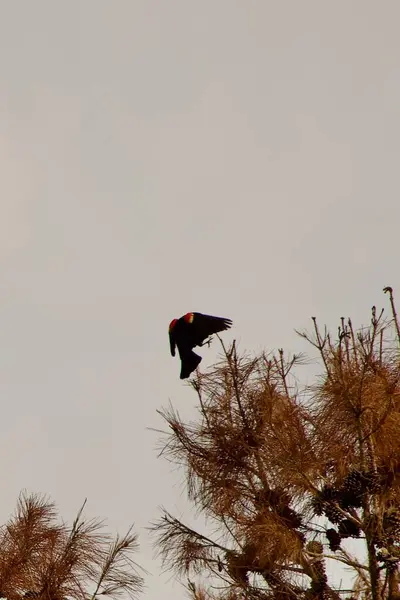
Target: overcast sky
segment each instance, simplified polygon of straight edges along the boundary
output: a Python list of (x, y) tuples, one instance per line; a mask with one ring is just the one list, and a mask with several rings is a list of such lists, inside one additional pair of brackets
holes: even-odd
[[(368, 321), (371, 304), (388, 305), (381, 288), (391, 284), (399, 294), (400, 148), (400, 5), (397, 0), (274, 1), (194, 0), (3, 0), (0, 5), (0, 364), (2, 475), (1, 522), (9, 516), (22, 489), (50, 494), (65, 518), (72, 519), (86, 496), (88, 516), (107, 517), (109, 529), (124, 532), (133, 520), (141, 539), (138, 561), (150, 571), (146, 599), (184, 599), (184, 591), (159, 570), (145, 527), (158, 517), (161, 504), (180, 517), (191, 518), (179, 474), (156, 455), (157, 435), (145, 428), (163, 426), (155, 410), (171, 402), (186, 415), (195, 416), (196, 397), (179, 379), (179, 363), (169, 355), (167, 328), (171, 319), (193, 309), (233, 319), (235, 327), (223, 339), (239, 339), (241, 349), (300, 349), (294, 328), (309, 327), (311, 315), (335, 327), (339, 317), (351, 315), (359, 325)], [(212, 364), (218, 353), (218, 341), (203, 353), (203, 367)]]

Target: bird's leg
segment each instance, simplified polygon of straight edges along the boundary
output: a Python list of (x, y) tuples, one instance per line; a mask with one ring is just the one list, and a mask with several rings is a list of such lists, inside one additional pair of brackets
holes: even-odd
[(209, 338), (200, 344), (200, 347), (202, 347), (207, 344), (208, 347), (210, 347), (212, 340), (212, 336), (209, 337)]

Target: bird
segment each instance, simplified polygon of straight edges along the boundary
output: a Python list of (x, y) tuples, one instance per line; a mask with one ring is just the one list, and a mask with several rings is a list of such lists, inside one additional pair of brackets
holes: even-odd
[(199, 355), (192, 351), (195, 346), (203, 347), (206, 343), (210, 346), (211, 340), (210, 336), (215, 333), (229, 329), (233, 323), (231, 319), (204, 314), (197, 312), (189, 312), (177, 319), (172, 320), (169, 326), (169, 338), (171, 355), (175, 357), (175, 350), (177, 347), (181, 361), (181, 366), (180, 379), (186, 379), (198, 366), (202, 359)]

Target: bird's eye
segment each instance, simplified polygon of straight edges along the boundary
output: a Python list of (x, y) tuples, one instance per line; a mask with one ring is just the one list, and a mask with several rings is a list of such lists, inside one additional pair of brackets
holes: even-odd
[(177, 319), (173, 319), (170, 324), (169, 327), (169, 332), (171, 332), (175, 325), (177, 321)]
[(194, 313), (187, 313), (184, 317), (185, 322), (190, 323), (192, 323), (194, 318)]

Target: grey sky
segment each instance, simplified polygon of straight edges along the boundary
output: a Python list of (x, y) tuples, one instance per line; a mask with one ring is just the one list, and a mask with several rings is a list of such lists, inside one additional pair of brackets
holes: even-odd
[[(342, 314), (366, 322), (371, 304), (385, 305), (382, 286), (391, 285), (400, 292), (399, 270), (400, 44), (398, 32), (400, 5), (397, 1), (313, 1), (159, 0), (3, 1), (0, 6), (0, 366), (2, 470), (1, 520), (7, 519), (22, 488), (50, 494), (65, 518), (71, 518), (87, 495), (87, 515), (107, 517), (110, 530), (124, 531), (133, 520), (140, 535), (141, 551), (136, 559), (151, 571), (146, 598), (184, 598), (184, 592), (160, 573), (144, 528), (157, 517), (160, 503), (185, 517), (191, 516), (181, 487), (182, 476), (156, 457), (156, 435), (145, 428), (163, 424), (155, 411), (170, 400), (187, 415), (194, 415), (195, 397), (179, 380), (179, 364), (169, 356), (167, 329), (170, 320), (192, 309), (232, 318), (235, 326), (224, 339), (238, 338), (242, 349), (300, 348), (293, 329), (308, 327), (311, 314), (333, 326)], [(203, 368), (216, 359), (218, 342), (203, 353)]]

